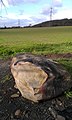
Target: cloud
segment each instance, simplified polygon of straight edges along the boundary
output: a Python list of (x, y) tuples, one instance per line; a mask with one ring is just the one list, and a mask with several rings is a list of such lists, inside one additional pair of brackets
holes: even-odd
[[(7, 8), (9, 5), (16, 6), (14, 5), (19, 5), (25, 3), (35, 3), (39, 1), (37, 0), (3, 0), (3, 3), (0, 1), (0, 5), (1, 4), (4, 6), (5, 5)], [(3, 4), (4, 3), (4, 5)]]
[(32, 22), (32, 26), (34, 24), (42, 23), (40, 22), (47, 21), (47, 17), (45, 17), (41, 15), (38, 16), (36, 17), (37, 16), (32, 16), (30, 17)]
[(23, 27), (24, 26), (29, 26), (27, 25), (31, 24), (31, 20), (27, 19), (14, 19), (4, 18), (0, 18), (0, 27), (4, 27), (4, 26), (8, 27), (19, 26), (19, 25)]
[(10, 27), (14, 26), (18, 26), (18, 22), (20, 22), (20, 26), (29, 26), (27, 25), (32, 24), (32, 20), (31, 15), (24, 14), (14, 13), (9, 13), (4, 16), (6, 17), (0, 17), (0, 28), (2, 25), (2, 27), (6, 26), (9, 27), (10, 25)]
[(44, 15), (50, 15), (51, 10), (52, 10), (52, 14), (56, 14), (57, 13), (57, 9), (55, 8), (53, 8), (48, 6), (48, 7), (43, 8), (40, 13)]
[(6, 0), (8, 1), (8, 5), (16, 5), (21, 4), (25, 1), (23, 0)]
[(24, 0), (24, 2), (33, 3), (35, 3), (39, 0)]
[(53, 19), (59, 19), (70, 18), (68, 19), (72, 18), (72, 14), (70, 13), (72, 13), (72, 9), (63, 8), (63, 10), (62, 8), (59, 12), (58, 10), (58, 13), (53, 16)]
[(59, 7), (62, 7), (62, 0), (53, 0), (51, 5), (47, 5), (43, 8), (42, 9), (40, 13), (44, 15), (50, 15), (51, 9), (52, 7), (52, 14), (56, 14), (58, 11)]
[(53, 3), (52, 3), (54, 7), (62, 7), (62, 0), (53, 0)]
[(44, 15), (37, 15), (39, 16), (27, 14), (23, 13), (25, 14), (20, 14), (16, 13), (18, 14), (14, 13), (9, 13), (5, 15), (5, 17), (0, 18), (0, 28), (2, 25), (2, 27), (6, 26), (9, 27), (10, 25), (10, 27), (14, 26), (18, 26), (18, 21), (20, 24), (20, 26), (28, 26), (30, 23), (32, 25), (40, 23), (44, 21), (47, 21), (48, 18), (43, 16)]

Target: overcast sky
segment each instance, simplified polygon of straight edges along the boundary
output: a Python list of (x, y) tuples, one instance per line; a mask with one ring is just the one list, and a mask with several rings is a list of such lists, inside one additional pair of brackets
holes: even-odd
[(0, 27), (8, 26), (6, 27), (12, 26), (16, 26), (20, 25), (21, 26), (28, 26), (29, 24), (33, 25), (44, 21), (49, 21), (50, 19), (50, 9), (52, 6), (52, 17), (53, 21), (55, 19), (72, 18), (72, 0), (3, 0), (3, 4), (2, 5), (1, 0), (0, 1)]

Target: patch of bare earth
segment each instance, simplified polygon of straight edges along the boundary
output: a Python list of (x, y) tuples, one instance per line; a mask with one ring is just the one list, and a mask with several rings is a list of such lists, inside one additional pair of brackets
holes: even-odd
[(58, 58), (62, 59), (66, 58), (67, 59), (71, 59), (72, 57), (72, 53), (66, 53), (62, 54), (48, 54), (47, 57), (53, 59), (60, 59)]
[[(23, 98), (18, 90), (13, 86), (15, 85), (13, 77), (12, 77), (10, 69), (11, 59), (7, 60), (4, 60), (0, 59), (0, 120), (72, 120), (72, 100), (70, 97), (69, 99), (64, 96), (66, 95), (62, 94), (62, 95), (58, 97), (47, 101), (43, 101), (39, 103), (34, 103)], [(56, 59), (61, 58), (72, 59), (72, 53), (67, 53), (69, 54), (50, 54), (45, 56), (49, 58), (52, 59)]]

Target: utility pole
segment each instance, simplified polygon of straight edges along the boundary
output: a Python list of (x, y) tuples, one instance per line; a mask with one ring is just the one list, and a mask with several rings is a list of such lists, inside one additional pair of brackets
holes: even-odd
[(18, 19), (18, 27), (20, 27), (20, 19)]
[(53, 8), (51, 6), (50, 11), (50, 21), (52, 21), (52, 20)]

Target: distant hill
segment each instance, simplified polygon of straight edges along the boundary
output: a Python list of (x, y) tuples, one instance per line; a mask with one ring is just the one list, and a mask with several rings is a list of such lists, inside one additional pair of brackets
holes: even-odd
[(46, 21), (32, 26), (33, 27), (45, 27), (58, 26), (72, 26), (72, 19), (66, 19), (68, 18), (59, 20)]

